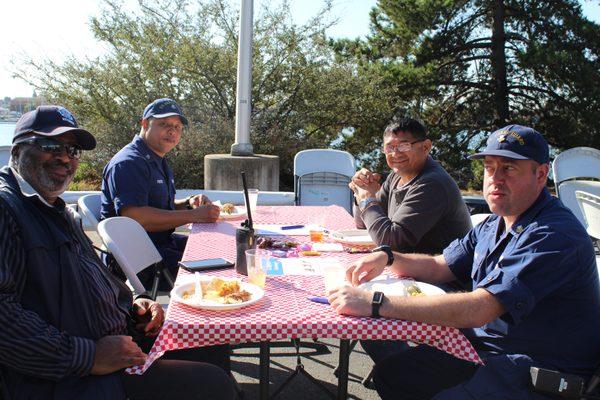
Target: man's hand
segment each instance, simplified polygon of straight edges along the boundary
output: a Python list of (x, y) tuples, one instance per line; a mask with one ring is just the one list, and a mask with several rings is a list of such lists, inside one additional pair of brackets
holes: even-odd
[(208, 205), (212, 205), (212, 203), (210, 199), (205, 195), (201, 194), (198, 194), (193, 196), (189, 199), (189, 203), (192, 208), (196, 208), (202, 206)]
[(346, 278), (353, 286), (357, 286), (360, 284), (371, 280), (382, 273), (388, 261), (387, 254), (384, 252), (376, 252), (365, 256), (356, 261), (349, 266), (346, 271)]
[(145, 298), (139, 298), (134, 301), (133, 306), (133, 318), (136, 323), (136, 329), (148, 336), (153, 337), (157, 335), (164, 322), (164, 312), (159, 303)]
[(195, 218), (193, 222), (215, 222), (218, 218), (220, 214), (220, 209), (218, 206), (210, 204), (211, 205), (202, 205), (192, 210), (195, 212)]
[(365, 316), (371, 316), (372, 308), (371, 302), (372, 302), (373, 293), (359, 288), (349, 286), (345, 285), (335, 289), (329, 293), (328, 298), (330, 304), (338, 314), (341, 314), (360, 317)]
[(96, 342), (96, 349), (95, 356), (91, 372), (92, 375), (105, 375), (128, 367), (145, 363), (147, 357), (133, 340), (130, 336), (116, 336), (107, 336), (103, 337)]
[(375, 184), (380, 186), (381, 175), (377, 173), (374, 173), (369, 170), (365, 168), (360, 169), (362, 170), (357, 171), (351, 179), (351, 183), (360, 188), (366, 189)]

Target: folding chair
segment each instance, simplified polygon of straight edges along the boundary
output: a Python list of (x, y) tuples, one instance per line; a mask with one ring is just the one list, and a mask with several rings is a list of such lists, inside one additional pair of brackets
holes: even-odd
[(294, 159), (294, 188), (296, 205), (339, 205), (344, 207), (348, 212), (352, 214), (353, 195), (348, 185), (356, 170), (354, 157), (349, 153), (344, 151), (327, 149), (312, 149), (298, 152)]
[(600, 195), (600, 181), (589, 180), (589, 178), (600, 179), (600, 150), (587, 147), (577, 147), (565, 151), (559, 154), (553, 161), (552, 166), (557, 195), (564, 205), (570, 209), (585, 227), (585, 220), (574, 193), (578, 190), (597, 195)]
[(127, 217), (113, 217), (101, 221), (98, 225), (98, 232), (109, 252), (113, 255), (125, 274), (131, 286), (137, 294), (147, 291), (136, 274), (148, 267), (154, 268), (155, 272), (151, 293), (151, 299), (156, 299), (159, 283), (163, 276), (172, 288), (173, 286), (173, 279), (168, 270), (164, 265), (160, 254), (150, 239), (147, 233), (141, 225), (136, 221)]
[(77, 203), (80, 214), (85, 221), (87, 221), (87, 226), (93, 229), (91, 230), (97, 231), (97, 227), (99, 222), (101, 218), (101, 194), (89, 194), (83, 196), (78, 199)]

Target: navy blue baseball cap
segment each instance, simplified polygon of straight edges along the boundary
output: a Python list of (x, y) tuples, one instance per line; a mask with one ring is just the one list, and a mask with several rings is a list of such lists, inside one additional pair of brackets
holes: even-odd
[(179, 116), (181, 119), (184, 125), (188, 125), (188, 119), (184, 116), (180, 107), (174, 100), (167, 98), (158, 99), (147, 105), (143, 112), (142, 119), (157, 118), (164, 118), (172, 116)]
[(37, 108), (22, 115), (16, 124), (13, 137), (12, 143), (16, 144), (35, 135), (49, 137), (59, 136), (68, 132), (72, 132), (75, 136), (78, 145), (84, 150), (90, 150), (94, 149), (96, 145), (96, 141), (93, 135), (86, 130), (79, 128), (75, 119), (71, 113), (64, 107), (51, 105), (37, 106)]
[(509, 125), (492, 133), (487, 140), (487, 145), (484, 151), (474, 154), (468, 157), (470, 159), (482, 158), (486, 156), (498, 156), (521, 160), (533, 160), (541, 164), (549, 163), (549, 147), (547, 142), (541, 134), (532, 128), (519, 125)]

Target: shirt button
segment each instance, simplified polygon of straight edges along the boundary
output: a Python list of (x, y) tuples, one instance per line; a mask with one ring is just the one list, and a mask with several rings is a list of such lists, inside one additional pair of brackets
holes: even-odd
[(515, 308), (518, 310), (520, 310), (524, 307), (524, 303), (522, 302), (518, 302), (515, 304)]

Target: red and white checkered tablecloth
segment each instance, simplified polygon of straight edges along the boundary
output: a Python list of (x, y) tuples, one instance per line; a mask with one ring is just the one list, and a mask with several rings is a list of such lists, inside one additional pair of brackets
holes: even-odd
[[(481, 364), (479, 356), (468, 340), (458, 329), (401, 320), (348, 317), (338, 315), (330, 306), (308, 301), (307, 296), (324, 294), (324, 286), (321, 276), (275, 276), (267, 278), (264, 298), (257, 303), (241, 309), (226, 311), (216, 311), (200, 310), (175, 302), (169, 305), (165, 323), (154, 344), (145, 365), (129, 368), (128, 372), (141, 375), (153, 362), (167, 351), (215, 344), (285, 340), (291, 338), (324, 338), (390, 340), (407, 340), (432, 346), (462, 359)], [(227, 221), (214, 224), (194, 224), (184, 255), (183, 260), (220, 257), (235, 261), (235, 230), (241, 221)], [(335, 206), (325, 207), (259, 207), (255, 221), (261, 223), (302, 224), (319, 215), (325, 215), (325, 225), (329, 230), (353, 228), (353, 219), (343, 208)], [(335, 253), (344, 262), (349, 262), (361, 256), (344, 253)], [(210, 272), (211, 275), (236, 276), (235, 270)], [(188, 272), (180, 270), (177, 280), (185, 279)]]

